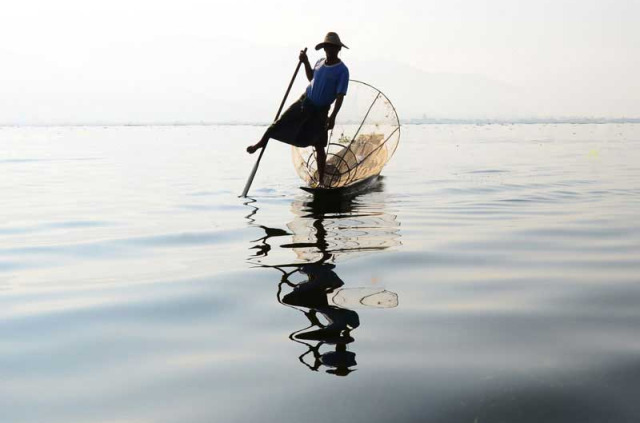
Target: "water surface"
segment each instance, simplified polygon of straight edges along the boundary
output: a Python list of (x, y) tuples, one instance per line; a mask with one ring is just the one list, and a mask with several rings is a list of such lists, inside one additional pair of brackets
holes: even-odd
[(0, 130), (0, 359), (0, 408), (5, 422), (51, 422), (343, 422), (637, 422), (640, 418), (640, 310), (640, 124), (596, 125), (432, 125), (403, 127), (399, 149), (385, 171), (380, 187), (338, 205), (318, 202), (299, 189), (288, 148), (271, 142), (248, 199), (238, 198), (254, 160), (242, 151), (264, 128), (246, 126), (170, 127), (5, 128)]

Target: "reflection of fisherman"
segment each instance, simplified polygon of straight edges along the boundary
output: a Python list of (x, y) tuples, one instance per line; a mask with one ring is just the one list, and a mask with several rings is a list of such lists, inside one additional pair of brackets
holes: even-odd
[[(346, 345), (354, 341), (349, 332), (360, 325), (358, 314), (354, 311), (342, 308), (329, 304), (326, 296), (345, 284), (333, 271), (334, 266), (330, 264), (318, 263), (302, 266), (300, 271), (308, 276), (308, 281), (295, 285), (293, 291), (283, 297), (282, 302), (289, 305), (303, 307), (311, 309), (304, 314), (310, 320), (311, 326), (318, 329), (294, 333), (292, 339), (307, 344), (303, 341), (320, 341), (315, 347), (308, 344), (309, 351), (300, 357), (300, 361), (316, 372), (323, 365), (333, 368), (326, 372), (346, 377), (352, 370), (348, 368), (356, 365), (355, 353), (347, 351)], [(335, 350), (321, 354), (319, 350), (323, 344), (335, 345)], [(305, 362), (303, 357), (310, 352), (314, 355), (314, 364), (310, 365)], [(327, 324), (321, 323), (317, 315), (319, 313), (327, 320)]]
[[(310, 323), (307, 327), (289, 334), (290, 339), (306, 346), (307, 351), (299, 356), (299, 361), (313, 371), (317, 371), (324, 366), (327, 373), (342, 376), (348, 375), (356, 364), (356, 354), (346, 348), (355, 341), (350, 333), (360, 325), (359, 315), (349, 308), (360, 307), (392, 308), (398, 305), (397, 295), (381, 288), (369, 287), (346, 288), (344, 283), (335, 272), (335, 266), (329, 263), (334, 260), (337, 252), (369, 251), (387, 248), (386, 243), (380, 247), (372, 248), (366, 232), (364, 237), (355, 240), (358, 248), (346, 248), (342, 241), (335, 238), (330, 238), (331, 242), (327, 241), (328, 234), (324, 224), (325, 215), (352, 217), (353, 202), (343, 202), (337, 204), (313, 201), (304, 205), (296, 214), (305, 217), (299, 221), (304, 224), (304, 228), (288, 225), (293, 234), (284, 230), (255, 224), (252, 218), (255, 212), (247, 216), (253, 226), (262, 228), (266, 235), (255, 240), (251, 248), (257, 250), (249, 260), (260, 266), (276, 269), (283, 274), (278, 288), (277, 297), (279, 302), (304, 313)], [(279, 243), (280, 249), (313, 250), (308, 257), (302, 257), (307, 263), (295, 263), (275, 265), (262, 264), (262, 260), (270, 254), (272, 238), (294, 235), (294, 242), (290, 244)], [(306, 280), (297, 284), (289, 280), (293, 274), (303, 274)], [(365, 220), (368, 228), (375, 228), (377, 221)], [(282, 291), (285, 284), (291, 287), (291, 292), (283, 296)], [(295, 235), (304, 232), (314, 233), (296, 240)], [(391, 231), (389, 236), (393, 239), (396, 231)]]

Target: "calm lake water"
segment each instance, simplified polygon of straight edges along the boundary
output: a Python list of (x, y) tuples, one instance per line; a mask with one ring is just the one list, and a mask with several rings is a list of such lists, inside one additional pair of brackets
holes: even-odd
[(320, 203), (299, 189), (288, 146), (270, 143), (248, 199), (238, 198), (255, 159), (243, 152), (265, 129), (252, 126), (0, 128), (0, 413), (3, 422), (477, 422), (640, 422), (640, 139), (640, 124), (600, 125), (432, 125), (403, 127), (400, 145), (377, 189), (341, 204)]

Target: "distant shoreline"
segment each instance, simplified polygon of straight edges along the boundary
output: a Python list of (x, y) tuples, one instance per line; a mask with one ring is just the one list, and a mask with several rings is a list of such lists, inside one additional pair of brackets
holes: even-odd
[[(578, 118), (530, 118), (508, 119), (469, 119), (461, 118), (457, 119), (445, 118), (426, 118), (401, 120), (401, 125), (515, 125), (538, 124), (640, 124), (640, 118)], [(165, 127), (198, 126), (268, 126), (271, 122), (145, 122), (133, 123), (111, 122), (96, 122), (92, 123), (70, 123), (10, 124), (8, 123), (0, 124), (0, 128), (59, 127)]]
[(640, 118), (583, 118), (578, 117), (574, 118), (529, 118), (507, 119), (460, 119), (432, 118), (410, 119), (402, 121), (403, 124), (462, 124), (466, 125), (471, 124), (609, 124), (632, 123), (640, 123)]

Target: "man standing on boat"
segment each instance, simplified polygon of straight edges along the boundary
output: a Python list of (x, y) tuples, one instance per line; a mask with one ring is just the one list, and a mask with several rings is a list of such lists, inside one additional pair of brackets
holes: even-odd
[[(259, 142), (247, 148), (247, 152), (252, 154), (257, 150), (264, 147), (271, 138), (299, 147), (315, 146), (318, 171), (318, 183), (322, 185), (326, 160), (325, 148), (328, 142), (328, 131), (333, 129), (336, 117), (341, 107), (348, 88), (349, 72), (347, 67), (338, 56), (342, 47), (349, 48), (341, 42), (337, 33), (329, 32), (325, 37), (324, 41), (315, 46), (316, 50), (324, 49), (326, 58), (318, 60), (312, 69), (305, 51), (300, 52), (299, 59), (304, 64), (306, 76), (310, 82), (304, 94), (284, 112), (281, 117), (268, 128)], [(334, 103), (333, 110), (329, 116), (329, 108)]]

